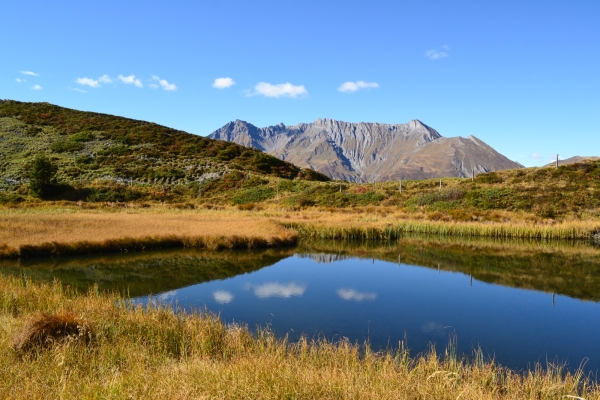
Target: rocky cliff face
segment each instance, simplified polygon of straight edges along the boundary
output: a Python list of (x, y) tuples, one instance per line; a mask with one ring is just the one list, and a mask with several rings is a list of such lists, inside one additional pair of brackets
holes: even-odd
[(295, 126), (277, 125), (259, 129), (251, 124), (238, 120), (231, 122), (211, 134), (210, 138), (234, 142), (246, 146), (256, 148), (302, 167), (308, 167), (325, 174), (332, 178), (356, 182), (365, 182), (401, 179), (421, 179), (439, 177), (469, 177), (474, 169), (476, 173), (523, 167), (508, 159), (480, 140), (472, 136), (468, 137), (445, 138), (435, 130), (417, 120), (413, 120), (405, 124), (350, 123), (329, 119), (319, 119), (309, 124), (303, 123)]

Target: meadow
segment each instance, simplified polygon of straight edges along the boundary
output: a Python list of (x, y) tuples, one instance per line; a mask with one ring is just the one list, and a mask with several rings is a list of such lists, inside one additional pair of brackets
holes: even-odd
[(500, 366), (477, 351), (468, 359), (458, 358), (451, 340), (444, 354), (411, 354), (402, 344), (395, 352), (372, 352), (367, 344), (353, 344), (343, 340), (335, 343), (306, 339), (291, 344), (284, 338), (278, 339), (266, 328), (254, 336), (242, 325), (225, 325), (215, 316), (205, 312), (183, 313), (158, 305), (144, 309), (115, 294), (101, 293), (95, 288), (82, 295), (60, 285), (33, 283), (25, 278), (0, 277), (0, 397), (5, 398), (103, 398), (168, 398), (172, 399), (245, 398), (261, 399), (280, 398), (329, 398), (378, 399), (382, 398), (489, 399), (513, 399), (600, 398), (600, 387), (580, 372), (568, 373), (559, 365), (539, 365), (529, 371), (513, 371)]

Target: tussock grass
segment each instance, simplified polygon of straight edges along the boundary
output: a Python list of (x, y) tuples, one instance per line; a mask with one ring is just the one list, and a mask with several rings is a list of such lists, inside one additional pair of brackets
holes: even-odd
[[(94, 290), (85, 295), (79, 295), (59, 285), (37, 284), (21, 279), (0, 277), (0, 371), (0, 397), (8, 399), (21, 398), (159, 398), (179, 399), (198, 398), (264, 399), (281, 398), (350, 398), (373, 399), (391, 398), (486, 399), (560, 398), (575, 396), (590, 399), (600, 399), (600, 387), (579, 372), (571, 373), (558, 366), (537, 366), (529, 371), (516, 372), (498, 365), (477, 352), (469, 359), (458, 359), (451, 343), (444, 354), (430, 353), (412, 356), (401, 346), (397, 352), (372, 352), (368, 346), (359, 346), (343, 340), (335, 343), (304, 339), (294, 343), (275, 338), (269, 330), (260, 330), (255, 337), (244, 326), (223, 324), (218, 317), (205, 313), (185, 314), (157, 304), (144, 310), (113, 294), (101, 294)], [(32, 315), (43, 312), (52, 315), (66, 313), (85, 320), (94, 327), (89, 345), (82, 346), (73, 341), (56, 341), (36, 351), (34, 356), (22, 356), (12, 348), (12, 341)]]
[(72, 313), (49, 314), (50, 313), (40, 313), (32, 316), (16, 334), (13, 341), (13, 348), (19, 352), (23, 352), (50, 345), (57, 342), (71, 340), (88, 342), (92, 336), (91, 329), (89, 325), (83, 320), (78, 318)]

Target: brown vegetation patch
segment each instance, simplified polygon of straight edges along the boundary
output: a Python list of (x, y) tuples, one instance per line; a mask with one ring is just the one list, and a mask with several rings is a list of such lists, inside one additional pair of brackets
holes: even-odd
[(49, 346), (54, 343), (72, 341), (79, 341), (87, 344), (91, 339), (91, 329), (88, 323), (71, 313), (52, 314), (44, 313), (33, 315), (16, 334), (13, 341), (13, 348), (18, 351), (28, 351), (36, 348)]

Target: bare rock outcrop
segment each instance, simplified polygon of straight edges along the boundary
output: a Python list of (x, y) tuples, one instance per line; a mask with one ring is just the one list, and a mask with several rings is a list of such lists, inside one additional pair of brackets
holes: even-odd
[(211, 134), (210, 138), (234, 142), (249, 147), (253, 147), (299, 166), (311, 168), (332, 178), (356, 182), (365, 182), (401, 179), (422, 179), (440, 177), (469, 177), (474, 169), (476, 173), (523, 167), (518, 163), (511, 161), (474, 136), (445, 138), (434, 129), (416, 119), (404, 124), (350, 123), (326, 118), (293, 126), (282, 124), (261, 128), (240, 120), (233, 121)]

